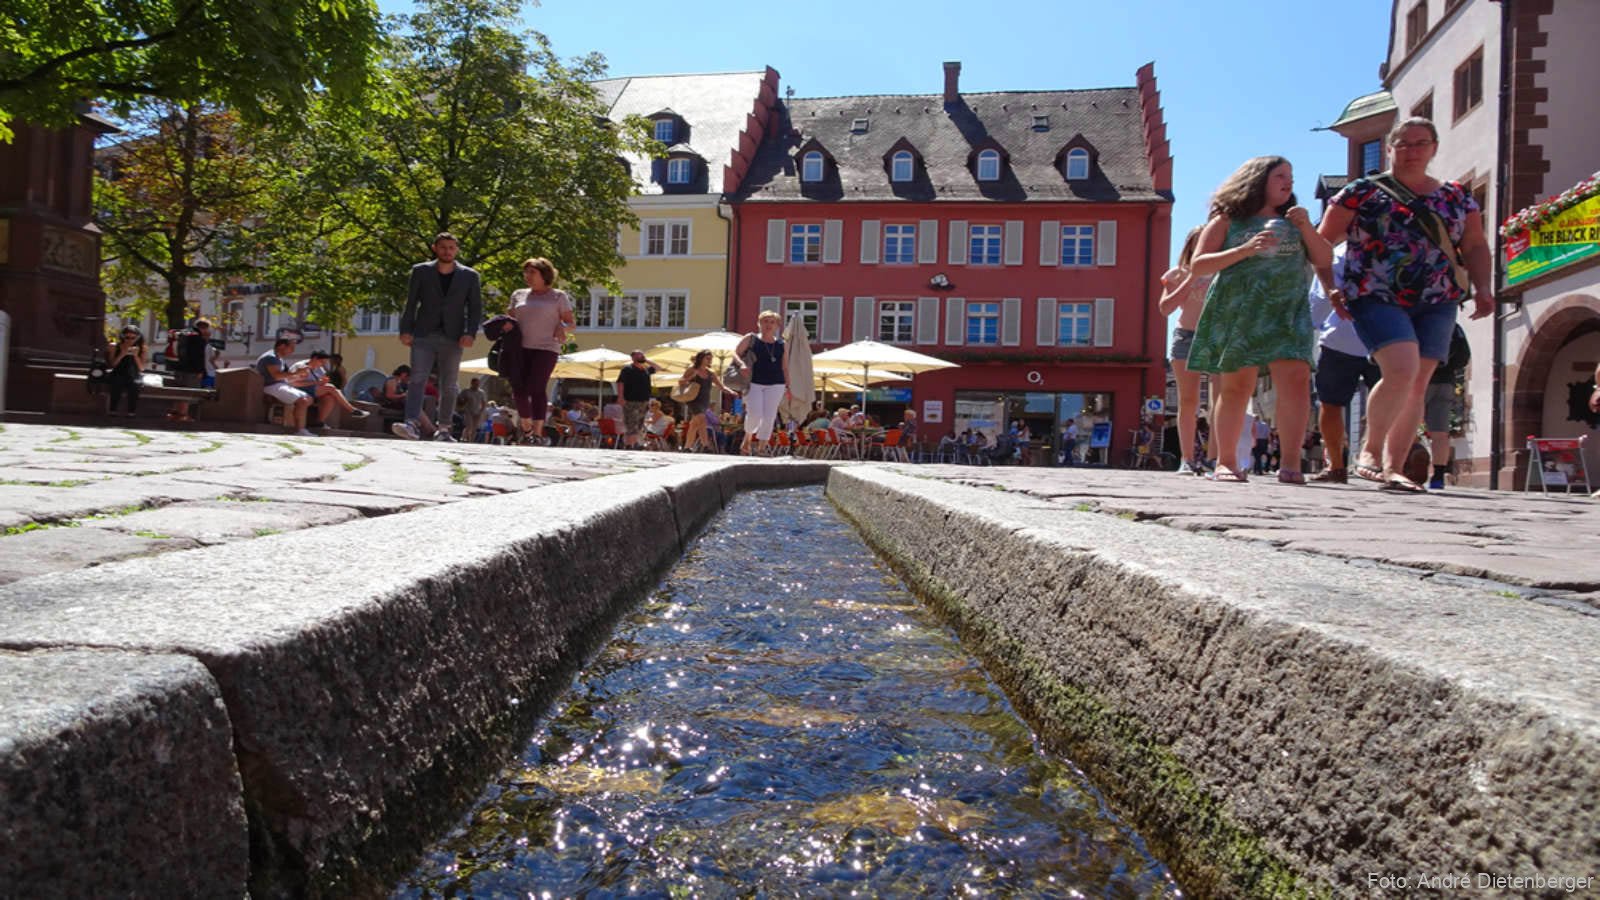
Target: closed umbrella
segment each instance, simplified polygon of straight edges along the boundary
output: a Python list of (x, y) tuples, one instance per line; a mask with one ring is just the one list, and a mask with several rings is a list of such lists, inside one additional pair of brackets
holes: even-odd
[(810, 338), (801, 316), (797, 313), (790, 316), (782, 335), (786, 351), (786, 380), (789, 386), (785, 398), (780, 402), (779, 412), (788, 421), (801, 421), (809, 414), (816, 396), (813, 378), (812, 355), (810, 349)]
[[(957, 367), (957, 364), (877, 341), (862, 340), (814, 355), (815, 364), (839, 364), (859, 367), (864, 383), (867, 379), (867, 374), (873, 369), (912, 374), (946, 368)], [(866, 406), (866, 393), (863, 387), (862, 398), (863, 412)]]

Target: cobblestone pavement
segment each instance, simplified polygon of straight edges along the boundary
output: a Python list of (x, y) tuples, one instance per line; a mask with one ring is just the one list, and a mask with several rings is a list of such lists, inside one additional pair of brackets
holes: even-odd
[(1080, 468), (983, 467), (930, 465), (899, 468), (910, 474), (1012, 492), (1046, 504), (1070, 506), (1198, 532), (1210, 532), (1275, 548), (1504, 582), (1508, 590), (1563, 602), (1576, 599), (1600, 610), (1600, 554), (1592, 550), (1600, 532), (1600, 502), (1580, 494), (1546, 496), (1509, 492), (1451, 488), (1423, 496), (1380, 492), (1375, 484), (1357, 480), (1347, 485), (1284, 486), (1271, 477), (1253, 479), (1247, 484), (1220, 484), (1174, 473)]
[[(0, 583), (127, 558), (402, 512), (438, 503), (707, 458), (675, 454), (243, 434), (5, 424), (0, 438)], [(1290, 487), (1262, 478), (1243, 485), (1223, 485), (1171, 474), (1119, 470), (897, 465), (908, 474), (1015, 492), (1020, 500), (1084, 509), (1296, 551), (1504, 582), (1507, 590), (1600, 608), (1600, 556), (1591, 549), (1600, 532), (1600, 502), (1583, 497), (1549, 497), (1464, 489), (1414, 496), (1380, 493), (1372, 484)]]

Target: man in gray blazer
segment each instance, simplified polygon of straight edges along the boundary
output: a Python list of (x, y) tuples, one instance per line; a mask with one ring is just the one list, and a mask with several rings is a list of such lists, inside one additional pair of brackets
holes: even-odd
[[(483, 317), (480, 276), (477, 271), (455, 261), (460, 247), (455, 237), (447, 232), (437, 234), (432, 246), (436, 259), (412, 266), (406, 301), (399, 325), (401, 343), (410, 348), (410, 366), (420, 385), (437, 363), (439, 378), (441, 420), (434, 435), (435, 440), (451, 441), (448, 413), (454, 410), (458, 389), (459, 368), (464, 349), (471, 347)], [(395, 434), (413, 440), (421, 437), (419, 426), (425, 392), (419, 388), (406, 393), (405, 420), (392, 426)]]

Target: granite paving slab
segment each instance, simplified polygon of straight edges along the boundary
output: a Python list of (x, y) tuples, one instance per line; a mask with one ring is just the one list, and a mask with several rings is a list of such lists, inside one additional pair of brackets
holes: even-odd
[(81, 528), (63, 526), (38, 529), (0, 537), (0, 584), (6, 584), (52, 572), (70, 571), (108, 562), (199, 547), (196, 541), (150, 533), (146, 535), (100, 530), (88, 534)]
[(153, 533), (206, 545), (334, 524), (360, 517), (361, 513), (354, 509), (317, 504), (300, 504), (277, 502), (198, 501), (179, 503), (111, 518), (99, 519), (84, 523), (88, 527), (114, 530), (130, 534)]

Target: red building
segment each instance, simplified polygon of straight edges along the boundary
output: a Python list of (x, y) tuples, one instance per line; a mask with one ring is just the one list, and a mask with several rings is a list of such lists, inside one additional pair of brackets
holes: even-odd
[(1136, 87), (1065, 91), (961, 94), (959, 62), (946, 62), (944, 94), (791, 99), (781, 104), (739, 190), (732, 198), (734, 241), (730, 271), (729, 329), (750, 331), (761, 308), (805, 314), (818, 350), (869, 337), (957, 362), (962, 368), (917, 376), (909, 390), (874, 393), (873, 413), (896, 417), (907, 405), (919, 412), (925, 440), (970, 427), (993, 435), (1018, 418), (1053, 445), (1067, 418), (1077, 419), (1083, 446), (1096, 422), (1109, 425), (1114, 455), (1129, 444), (1145, 399), (1164, 393), (1165, 322), (1154, 310), (1170, 251), (1172, 163), (1152, 64), (1139, 69)]

